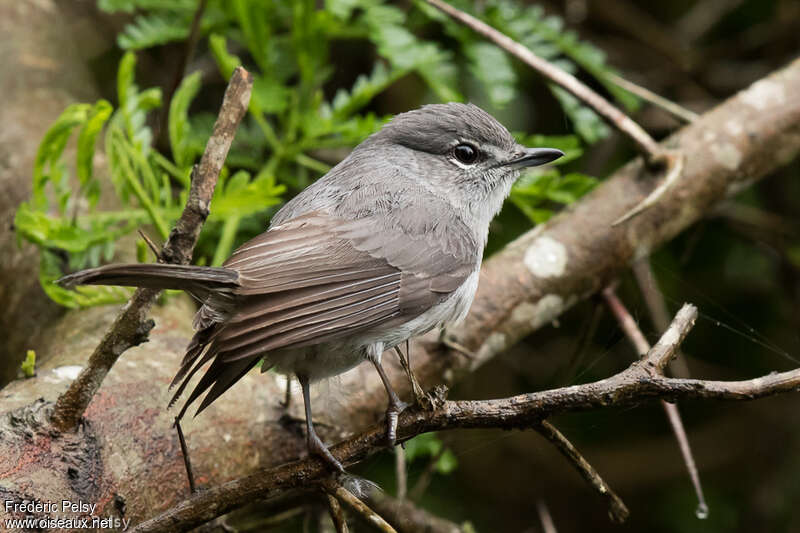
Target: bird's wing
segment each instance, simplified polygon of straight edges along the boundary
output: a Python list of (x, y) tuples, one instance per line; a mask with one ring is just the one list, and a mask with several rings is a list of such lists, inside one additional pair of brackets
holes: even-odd
[(467, 247), (429, 238), (434, 234), (410, 234), (402, 227), (386, 227), (387, 219), (347, 221), (324, 213), (315, 212), (298, 217), (275, 227), (240, 247), (222, 266), (239, 272), (236, 302), (226, 320), (200, 332), (190, 347), (175, 381), (183, 381), (175, 396), (180, 395), (192, 375), (209, 360), (213, 362), (186, 402), (186, 406), (210, 388), (198, 411), (203, 409), (251, 369), (268, 351), (317, 344), (390, 323), (403, 323), (418, 316), (456, 290), (477, 266)]

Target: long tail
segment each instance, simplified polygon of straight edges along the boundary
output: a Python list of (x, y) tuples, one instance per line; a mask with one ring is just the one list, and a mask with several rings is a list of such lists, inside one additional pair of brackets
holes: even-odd
[(57, 282), (60, 286), (69, 287), (77, 285), (112, 285), (131, 286), (158, 289), (178, 289), (187, 291), (202, 298), (210, 292), (232, 290), (238, 286), (238, 271), (219, 267), (206, 267), (187, 265), (153, 264), (115, 264), (85, 270), (62, 277)]

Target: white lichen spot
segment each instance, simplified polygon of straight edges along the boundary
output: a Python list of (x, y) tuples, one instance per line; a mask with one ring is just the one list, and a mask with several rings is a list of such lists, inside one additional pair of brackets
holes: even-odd
[(226, 432), (223, 436), (223, 439), (226, 443), (231, 441), (232, 439), (232, 438), (231, 434), (227, 433)]
[(536, 305), (536, 313), (532, 320), (531, 324), (534, 329), (538, 328), (545, 324), (549, 323), (556, 319), (556, 317), (560, 315), (564, 308), (564, 300), (560, 295), (554, 294), (549, 294), (541, 298)]
[(733, 136), (737, 136), (741, 135), (744, 131), (744, 127), (742, 125), (739, 121), (734, 119), (729, 119), (725, 124), (725, 128), (728, 133)]
[(547, 236), (543, 236), (535, 240), (525, 252), (524, 263), (534, 276), (544, 278), (561, 276), (564, 273), (567, 262), (567, 254), (566, 247), (561, 243)]
[(516, 324), (531, 322), (537, 314), (537, 305), (530, 302), (523, 302), (513, 309), (510, 317), (512, 322)]
[(512, 322), (516, 325), (526, 325), (533, 329), (537, 329), (542, 326), (553, 321), (564, 310), (564, 302), (561, 296), (554, 294), (549, 294), (539, 299), (536, 303), (526, 302), (521, 303), (513, 309), (510, 317)]
[(499, 332), (492, 332), (487, 338), (478, 351), (476, 355), (474, 364), (479, 364), (499, 353), (505, 350), (507, 342), (506, 335)]
[(784, 87), (779, 83), (768, 79), (764, 79), (755, 83), (741, 94), (741, 100), (746, 104), (758, 110), (763, 110), (771, 106), (780, 106), (785, 102), (786, 98)]
[(77, 378), (79, 374), (83, 367), (78, 365), (68, 365), (59, 367), (53, 369), (52, 373), (55, 378), (59, 381), (68, 380), (73, 380)]
[(717, 137), (716, 133), (712, 130), (706, 130), (703, 135), (703, 137), (704, 141), (709, 142), (709, 143), (715, 141)]
[(742, 160), (742, 154), (732, 143), (720, 143), (711, 145), (710, 149), (717, 162), (729, 170), (737, 170)]

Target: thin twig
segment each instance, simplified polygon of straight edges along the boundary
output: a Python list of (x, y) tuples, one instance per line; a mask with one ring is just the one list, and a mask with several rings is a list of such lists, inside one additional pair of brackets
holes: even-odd
[(137, 232), (143, 240), (154, 255), (155, 259), (158, 260), (160, 255), (160, 250), (153, 240), (143, 231), (141, 229)]
[(337, 533), (348, 533), (349, 529), (345, 517), (344, 512), (340, 504), (338, 499), (329, 493), (326, 493), (326, 498), (328, 505), (329, 513)]
[(588, 105), (615, 127), (633, 141), (649, 167), (656, 168), (663, 166), (665, 162), (663, 150), (645, 130), (618, 108), (572, 75), (537, 56), (531, 50), (476, 18), (440, 0), (424, 0), (429, 4), (443, 12), (453, 19), (477, 32), (522, 61), (550, 80), (563, 88)]
[[(493, 400), (465, 401), (444, 401), (432, 410), (408, 409), (400, 414), (398, 422), (398, 440), (404, 441), (424, 432), (461, 428), (529, 428), (544, 419), (560, 413), (616, 406), (639, 404), (648, 398), (750, 400), (780, 393), (800, 391), (800, 369), (779, 373), (772, 373), (754, 379), (739, 381), (716, 381), (665, 377), (661, 371), (690, 330), (697, 316), (697, 308), (686, 303), (677, 314), (671, 326), (646, 356), (618, 374), (601, 381)], [(138, 533), (183, 530), (199, 525), (255, 499), (270, 498), (316, 481), (327, 479), (330, 473), (326, 465), (314, 456), (267, 470), (260, 470), (197, 494), (159, 515), (136, 526), (133, 531)], [(345, 465), (351, 465), (385, 449), (385, 425), (379, 424), (332, 447), (331, 453)]]
[(195, 49), (200, 36), (200, 24), (207, 5), (207, 0), (200, 0), (194, 14), (185, 48), (181, 56), (165, 98), (164, 99), (165, 104), (162, 110), (160, 124), (154, 144), (160, 146), (160, 141), (165, 133), (168, 129), (168, 124), (170, 104), (175, 92), (183, 79), (188, 65), (194, 55)]
[(395, 525), (404, 533), (409, 532), (440, 533), (466, 533), (466, 528), (463, 529), (456, 524), (441, 517), (437, 516), (408, 500), (401, 500), (379, 491), (374, 491), (368, 497), (368, 504), (391, 524)]
[(561, 454), (565, 456), (581, 475), (599, 495), (607, 500), (609, 508), (609, 515), (614, 522), (621, 523), (625, 521), (629, 515), (629, 511), (619, 496), (615, 493), (568, 439), (556, 428), (545, 419), (533, 428), (555, 446)]
[[(662, 407), (665, 411), (666, 415), (679, 446), (680, 451), (698, 500), (698, 508), (708, 509), (700, 481), (699, 474), (682, 420), (676, 404), (661, 400)], [(617, 296), (613, 289), (609, 287), (603, 291), (603, 295), (613, 313), (636, 349), (640, 353), (652, 352), (649, 344), (627, 309)], [(659, 370), (663, 373), (664, 369), (670, 358), (678, 353), (677, 346), (670, 357), (659, 361)], [(668, 337), (667, 333), (672, 331), (671, 326), (665, 328), (662, 338)]]
[(405, 499), (407, 494), (407, 464), (405, 450), (403, 446), (394, 446), (395, 454), (395, 463), (396, 485), (396, 497), (400, 500)]
[(544, 533), (558, 533), (554, 523), (551, 515), (545, 503), (542, 499), (539, 499), (536, 504), (537, 512), (539, 516), (543, 532)]
[[(189, 264), (202, 225), (209, 214), (209, 207), (218, 176), (226, 157), (237, 128), (248, 107), (252, 85), (252, 76), (240, 66), (235, 71), (228, 85), (218, 117), (200, 163), (192, 174), (192, 181), (186, 205), (161, 252), (161, 258), (165, 263), (180, 264)], [(76, 427), (86, 408), (111, 368), (123, 352), (146, 341), (150, 330), (155, 326), (153, 320), (147, 318), (149, 310), (160, 291), (140, 288), (136, 290), (130, 300), (96, 348), (79, 375), (57, 401), (51, 417), (53, 427), (61, 431), (70, 431)]]
[[(738, 381), (719, 381), (671, 378), (663, 376), (660, 371), (691, 329), (697, 316), (697, 309), (687, 303), (677, 314), (673, 323), (656, 346), (642, 359), (616, 375), (596, 382), (525, 394), (503, 399), (471, 401), (444, 401), (432, 410), (406, 409), (398, 417), (398, 440), (404, 441), (426, 432), (460, 428), (489, 428), (518, 429), (529, 428), (543, 419), (560, 413), (639, 404), (648, 398), (685, 399), (752, 400), (781, 393), (800, 392), (800, 369), (779, 373), (771, 373), (754, 379)], [(255, 472), (199, 493), (133, 528), (135, 533), (187, 530), (256, 499), (271, 498), (330, 476), (328, 466), (314, 456), (302, 460)], [(349, 466), (385, 449), (385, 424), (379, 424), (332, 447), (331, 453), (345, 465)]]
[(614, 73), (608, 73), (604, 75), (609, 81), (655, 106), (660, 108), (686, 123), (691, 123), (698, 119), (700, 115), (641, 86)]
[(665, 165), (665, 176), (659, 185), (651, 191), (647, 197), (613, 222), (611, 226), (616, 226), (634, 217), (652, 206), (662, 198), (667, 192), (671, 190), (678, 181), (682, 175), (684, 166), (684, 158), (683, 154), (675, 152), (664, 151), (662, 154)]
[(339, 483), (329, 478), (321, 482), (322, 487), (331, 495), (354, 511), (361, 515), (367, 522), (385, 533), (397, 533), (395, 529), (357, 497), (345, 488)]
[[(649, 256), (633, 263), (632, 268), (638, 286), (643, 296), (653, 324), (658, 332), (663, 332), (669, 327), (670, 318), (665, 300), (653, 273)], [(677, 355), (671, 362), (668, 368), (673, 376), (685, 378), (690, 377), (690, 371), (681, 350), (678, 350)]]

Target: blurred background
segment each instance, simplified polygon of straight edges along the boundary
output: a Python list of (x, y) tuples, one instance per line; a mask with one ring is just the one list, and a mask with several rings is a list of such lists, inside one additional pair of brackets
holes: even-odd
[[(0, 106), (0, 182), (5, 190), (0, 201), (0, 331), (0, 385), (19, 376), (28, 349), (35, 350), (47, 325), (69, 309), (123, 301), (126, 292), (96, 288), (76, 296), (60, 292), (51, 282), (62, 273), (111, 259), (142, 224), (158, 237), (176, 216), (191, 165), (202, 151), (230, 71), (241, 62), (257, 75), (250, 115), (241, 128), (194, 260), (217, 265), (235, 246), (264, 229), (274, 210), (336, 163), (389, 116), (430, 102), (469, 100), (490, 111), (525, 143), (561, 147), (569, 154), (562, 165), (524, 178), (492, 227), (488, 255), (581, 196), (635, 155), (629, 142), (603, 124), (595, 114), (521, 64), (419, 2), (367, 0), (310, 1), (84, 0), (54, 2), (42, 0), (0, 4), (0, 88), (5, 100)], [(750, 403), (685, 402), (680, 405), (711, 513), (704, 521), (696, 517), (697, 502), (663, 410), (657, 403), (556, 417), (552, 422), (570, 438), (628, 505), (632, 515), (625, 525), (612, 525), (602, 502), (555, 449), (534, 432), (462, 431), (419, 437), (407, 449), (410, 495), (424, 509), (478, 531), (543, 531), (539, 509), (546, 507), (558, 531), (642, 531), (663, 532), (800, 531), (800, 425), (797, 396), (786, 395)], [(541, 2), (487, 0), (450, 2), (474, 14), (575, 74), (626, 110), (658, 140), (681, 128), (681, 120), (625, 91), (617, 77), (639, 84), (698, 114), (797, 57), (800, 4), (794, 0), (722, 0), (651, 2), (640, 0), (570, 0)], [(621, 279), (618, 293), (652, 343), (658, 338), (641, 290), (661, 292), (671, 313), (686, 301), (699, 305), (700, 317), (684, 346), (684, 359), (692, 378), (743, 379), (800, 365), (800, 167), (797, 161), (728, 201), (651, 257), (653, 279), (640, 284), (631, 273)], [(627, 366), (636, 355), (601, 299), (585, 301), (465, 379), (450, 394), (451, 400), (496, 398), (606, 378)], [(313, 531), (325, 508), (312, 503), (279, 522), (252, 510), (231, 520), (240, 530)], [(394, 456), (387, 452), (362, 463), (354, 472), (375, 481), (390, 494), (395, 492)]]

